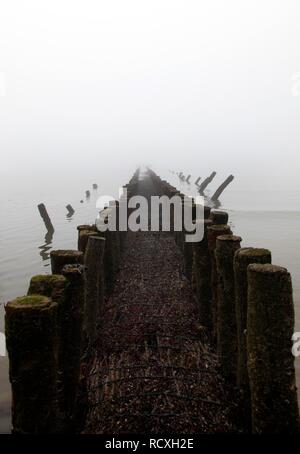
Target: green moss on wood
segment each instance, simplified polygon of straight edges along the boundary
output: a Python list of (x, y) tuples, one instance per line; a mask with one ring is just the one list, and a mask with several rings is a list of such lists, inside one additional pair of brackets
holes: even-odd
[(62, 302), (64, 298), (64, 294), (67, 283), (66, 279), (61, 275), (37, 275), (32, 277), (30, 283), (28, 291), (28, 295), (36, 294), (43, 295), (49, 297), (54, 301), (58, 303)]
[(12, 301), (7, 304), (9, 308), (10, 307), (19, 308), (17, 307), (23, 308), (35, 306), (47, 306), (51, 304), (51, 300), (46, 297), (42, 295), (36, 294), (32, 294), (34, 295), (19, 297)]
[(9, 358), (9, 373), (13, 396), (12, 417), (13, 431), (19, 433), (47, 433), (56, 431), (56, 390), (58, 347), (57, 338), (57, 311), (58, 305), (45, 296), (39, 295), (31, 295), (18, 298), (8, 303), (5, 307), (5, 324), (6, 342)]

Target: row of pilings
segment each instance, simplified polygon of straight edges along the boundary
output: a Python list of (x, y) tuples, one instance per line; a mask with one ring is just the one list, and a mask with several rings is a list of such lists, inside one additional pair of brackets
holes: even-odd
[[(50, 256), (52, 274), (32, 276), (27, 294), (7, 303), (5, 307), (5, 322), (6, 342), (9, 358), (9, 376), (12, 392), (12, 433), (64, 433), (80, 431), (85, 412), (81, 389), (84, 382), (85, 364), (92, 351), (102, 310), (104, 298), (108, 298), (112, 293), (118, 272), (126, 231), (101, 231), (94, 225), (78, 225), (78, 250), (52, 250)], [(132, 210), (128, 207), (128, 199), (136, 194), (139, 170), (137, 169), (130, 181), (124, 186), (126, 190), (120, 200), (112, 202), (101, 213), (105, 223), (113, 209), (118, 214), (120, 204), (126, 204), (128, 216)]]
[[(294, 309), (292, 285), (290, 273), (284, 268), (271, 263), (271, 252), (264, 248), (241, 247), (242, 238), (233, 233), (228, 222), (228, 213), (204, 206), (203, 219), (194, 219), (195, 223), (203, 223), (203, 239), (198, 242), (186, 242), (184, 229), (174, 233), (174, 238), (183, 255), (185, 276), (190, 280), (197, 298), (200, 323), (210, 331), (212, 341), (216, 347), (223, 375), (233, 385), (239, 390), (246, 429), (254, 433), (299, 433), (299, 413), (295, 380), (294, 358), (292, 354), (292, 337), (294, 330)], [(191, 203), (174, 187), (150, 170), (158, 192), (172, 197), (176, 195), (182, 197), (182, 203)], [(192, 199), (194, 218), (197, 212), (194, 201)]]
[[(216, 347), (223, 375), (240, 392), (243, 411), (248, 428), (254, 433), (298, 432), (299, 418), (291, 340), (294, 327), (294, 312), (291, 279), (287, 269), (271, 264), (271, 254), (269, 250), (241, 246), (241, 238), (233, 233), (228, 222), (228, 213), (220, 211), (211, 211), (209, 207), (204, 207), (204, 219), (193, 219), (202, 225), (204, 233), (202, 240), (195, 243), (185, 242), (185, 231), (173, 231), (174, 239), (183, 254), (185, 275), (190, 281), (197, 298), (200, 323), (207, 328)], [(118, 272), (126, 231), (111, 231), (99, 232), (95, 224), (78, 226), (78, 250), (57, 250), (51, 252), (52, 275), (40, 275), (32, 277), (27, 295), (14, 300), (6, 304), (6, 336), (10, 365), (10, 378), (12, 389), (12, 430), (17, 433), (75, 432), (80, 430), (84, 413), (84, 404), (80, 390), (83, 383), (86, 357), (92, 352), (103, 307), (103, 300), (111, 295)], [(138, 169), (126, 186), (126, 194), (103, 210), (105, 220), (113, 208), (118, 214), (121, 204), (126, 204), (128, 217), (132, 209), (127, 208), (129, 199), (138, 193), (139, 175)], [(185, 205), (186, 199), (177, 189), (148, 169), (157, 193), (171, 197), (179, 195)], [(198, 213), (192, 200), (194, 217)]]

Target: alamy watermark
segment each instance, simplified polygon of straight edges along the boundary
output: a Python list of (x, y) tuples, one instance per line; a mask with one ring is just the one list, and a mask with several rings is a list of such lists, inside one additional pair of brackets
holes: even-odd
[(151, 196), (149, 199), (140, 195), (135, 195), (128, 198), (126, 189), (120, 189), (120, 202), (117, 204), (111, 196), (101, 196), (97, 202), (97, 208), (104, 208), (99, 214), (96, 220), (96, 225), (99, 231), (103, 232), (108, 230), (113, 231), (161, 231), (165, 232), (174, 231), (185, 231), (185, 242), (198, 242), (203, 239), (204, 227), (204, 197), (198, 196), (194, 199), (186, 196), (182, 197), (175, 195), (171, 198), (165, 195), (161, 196)]
[(293, 345), (292, 349), (292, 353), (294, 357), (299, 357), (300, 355), (300, 332), (294, 332), (293, 336), (292, 337)]

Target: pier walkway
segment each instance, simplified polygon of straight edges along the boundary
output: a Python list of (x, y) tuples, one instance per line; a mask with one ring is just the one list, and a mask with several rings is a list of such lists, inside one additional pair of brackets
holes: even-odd
[[(197, 303), (190, 283), (183, 274), (182, 256), (171, 233), (161, 232), (139, 232), (127, 232), (125, 245), (121, 260), (120, 269), (113, 293), (104, 303), (95, 351), (87, 372), (88, 411), (84, 433), (211, 433), (236, 431), (237, 406), (229, 395), (227, 387), (221, 376), (217, 359), (209, 341), (208, 332), (198, 323)], [(150, 176), (146, 173), (138, 184), (138, 193), (148, 198), (156, 193)]]

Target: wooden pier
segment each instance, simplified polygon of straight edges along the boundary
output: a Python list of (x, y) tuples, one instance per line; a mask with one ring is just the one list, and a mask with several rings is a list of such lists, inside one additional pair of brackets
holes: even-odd
[[(227, 225), (228, 215), (221, 211), (212, 211), (206, 206), (203, 220), (204, 236), (198, 243), (184, 243), (184, 232), (122, 231), (99, 232), (95, 225), (78, 226), (78, 251), (51, 251), (53, 275), (32, 277), (28, 295), (6, 304), (6, 331), (13, 399), (12, 428), (15, 433), (159, 434), (166, 433), (190, 434), (213, 433), (294, 433), (299, 431), (299, 418), (291, 337), (294, 326), (294, 318), (291, 281), (287, 270), (271, 264), (271, 253), (264, 249), (241, 248), (241, 238)], [(125, 203), (129, 216), (132, 210), (127, 204), (132, 196), (142, 195), (150, 202), (151, 196), (184, 196), (176, 189), (149, 169), (143, 176), (138, 169), (125, 187), (128, 195), (105, 209), (105, 216)]]

